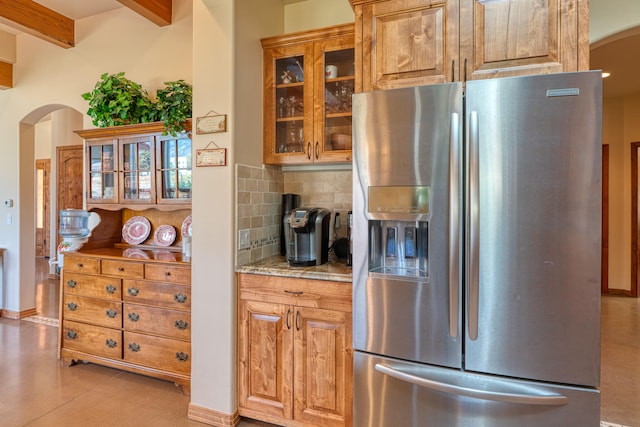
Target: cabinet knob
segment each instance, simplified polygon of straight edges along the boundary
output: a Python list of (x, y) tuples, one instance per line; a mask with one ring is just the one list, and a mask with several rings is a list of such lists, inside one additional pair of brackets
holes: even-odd
[(110, 348), (114, 348), (117, 347), (117, 342), (115, 340), (111, 339), (107, 339), (105, 342), (106, 346)]
[(70, 278), (67, 282), (68, 287), (73, 288), (75, 288), (77, 286), (77, 282), (75, 280), (71, 279)]
[(140, 316), (140, 315), (134, 312), (128, 314), (128, 318), (133, 322), (137, 322), (139, 320)]
[(177, 359), (181, 362), (185, 362), (189, 360), (189, 354), (182, 352), (177, 352), (176, 355), (176, 359)]
[(105, 289), (108, 294), (112, 294), (116, 292), (117, 288), (114, 285), (110, 284), (106, 286)]
[(133, 352), (139, 352), (141, 349), (140, 345), (132, 342), (128, 346), (129, 350)]
[(124, 267), (118, 267), (118, 271), (120, 272), (124, 272), (125, 271)]
[(137, 296), (139, 293), (139, 289), (135, 288), (128, 288), (127, 291), (128, 294), (133, 297)]
[(174, 294), (174, 300), (179, 303), (184, 303), (187, 301), (187, 297), (186, 295), (181, 293), (176, 293), (178, 294)]
[(165, 276), (168, 277), (172, 276), (171, 275), (171, 272), (165, 272)]
[(70, 339), (75, 340), (77, 337), (77, 333), (73, 330), (70, 329), (66, 331), (66, 336)]
[(189, 324), (189, 323), (183, 320), (176, 320), (174, 324), (174, 326), (180, 330), (184, 330), (188, 328)]
[(112, 309), (107, 309), (105, 313), (110, 318), (115, 318), (117, 315), (117, 311)]
[(71, 311), (75, 311), (78, 307), (76, 303), (72, 302), (71, 302), (67, 304), (67, 308)]
[(83, 264), (82, 263), (78, 263), (76, 264), (77, 268), (83, 268)]

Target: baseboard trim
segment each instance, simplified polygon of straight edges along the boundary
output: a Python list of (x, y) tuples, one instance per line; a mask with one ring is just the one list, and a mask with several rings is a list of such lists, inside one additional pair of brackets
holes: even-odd
[(6, 310), (4, 309), (0, 310), (0, 317), (4, 317), (15, 320), (19, 320), (26, 317), (37, 315), (37, 313), (36, 308), (32, 308), (18, 312), (10, 310)]
[(187, 418), (192, 420), (201, 422), (210, 425), (218, 427), (234, 427), (239, 424), (240, 420), (238, 412), (230, 414), (219, 412), (190, 403), (189, 406)]

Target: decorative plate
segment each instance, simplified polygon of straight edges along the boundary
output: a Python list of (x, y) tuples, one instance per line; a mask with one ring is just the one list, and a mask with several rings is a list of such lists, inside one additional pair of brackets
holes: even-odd
[(146, 217), (140, 216), (134, 216), (127, 221), (124, 225), (122, 231), (122, 237), (127, 243), (135, 245), (143, 242), (147, 239), (149, 235), (151, 230), (151, 226), (149, 221)]
[(165, 223), (164, 225), (161, 225), (155, 230), (153, 240), (155, 245), (162, 246), (169, 246), (173, 244), (176, 238), (176, 231), (174, 227)]
[(192, 216), (190, 213), (185, 219), (182, 224), (181, 228), (181, 232), (182, 236), (191, 236), (192, 234)]
[(135, 259), (149, 259), (149, 256), (143, 250), (135, 248), (128, 248), (123, 251), (123, 256), (128, 258)]

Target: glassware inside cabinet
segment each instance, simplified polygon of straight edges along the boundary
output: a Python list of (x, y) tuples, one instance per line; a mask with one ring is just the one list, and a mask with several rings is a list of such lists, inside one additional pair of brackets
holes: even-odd
[(90, 169), (89, 190), (90, 198), (96, 200), (113, 199), (115, 194), (114, 163), (114, 147), (112, 143), (104, 145), (91, 145), (89, 148), (89, 155)]
[(160, 180), (161, 186), (160, 193), (162, 199), (191, 199), (192, 187), (192, 144), (191, 139), (185, 136), (184, 138), (161, 139), (159, 143), (160, 155)]
[(354, 62), (354, 48), (345, 49), (325, 52), (324, 107), (324, 151), (343, 150), (352, 150), (352, 97), (355, 85)]
[(275, 101), (276, 127), (275, 132), (276, 142), (275, 149), (276, 153), (299, 153), (304, 151), (305, 142), (304, 127), (304, 56), (299, 56), (276, 59), (276, 80)]

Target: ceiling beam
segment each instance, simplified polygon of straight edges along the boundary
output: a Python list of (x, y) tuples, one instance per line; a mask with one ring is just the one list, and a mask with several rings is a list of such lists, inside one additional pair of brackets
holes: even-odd
[(9, 26), (65, 48), (75, 47), (74, 21), (69, 18), (39, 4), (32, 0), (0, 0), (0, 22)]
[(0, 61), (0, 89), (8, 89), (13, 87), (13, 64), (4, 61)]
[(117, 0), (121, 3), (157, 25), (161, 27), (169, 25), (172, 23), (172, 0)]

